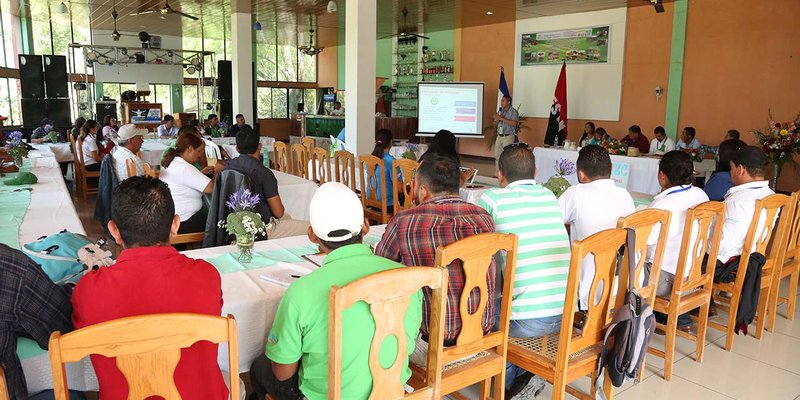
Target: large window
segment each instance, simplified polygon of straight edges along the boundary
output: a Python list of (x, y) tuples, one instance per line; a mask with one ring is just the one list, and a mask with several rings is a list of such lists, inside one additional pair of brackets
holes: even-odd
[(8, 117), (10, 119), (5, 123), (8, 125), (21, 125), (22, 121), (19, 97), (20, 90), (19, 85), (19, 80), (11, 78), (0, 78), (0, 115)]
[(171, 88), (169, 84), (150, 84), (150, 90), (151, 92), (149, 98), (153, 103), (162, 103), (162, 110), (164, 115), (172, 114), (171, 93)]
[(136, 91), (136, 84), (132, 83), (102, 83), (103, 96), (110, 98), (119, 102), (121, 99), (121, 93), (129, 90)]
[(10, 0), (2, 0), (0, 3), (0, 34), (2, 34), (2, 56), (0, 59), (0, 66), (11, 68), (18, 68), (18, 56), (21, 52), (21, 30), (19, 18), (14, 15), (10, 12)]
[(284, 88), (259, 87), (257, 90), (257, 103), (258, 107), (257, 114), (257, 118), (264, 118), (283, 119), (288, 118), (289, 114), (288, 103), (288, 89)]
[(308, 33), (298, 33), (292, 30), (270, 28), (266, 26), (257, 37), (256, 54), (258, 80), (263, 81), (300, 82), (317, 82), (317, 73), (316, 56), (308, 56), (299, 51), (297, 47), (308, 43)]

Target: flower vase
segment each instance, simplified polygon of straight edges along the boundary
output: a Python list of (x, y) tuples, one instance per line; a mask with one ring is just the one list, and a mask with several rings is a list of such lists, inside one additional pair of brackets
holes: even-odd
[(17, 168), (21, 169), (23, 165), (24, 161), (23, 157), (21, 156), (14, 156), (14, 163)]
[(252, 261), (252, 252), (254, 244), (254, 240), (253, 236), (249, 235), (236, 235), (236, 244), (239, 251), (238, 261), (242, 263), (248, 263)]
[(775, 162), (773, 164), (773, 168), (772, 187), (773, 191), (777, 192), (777, 188), (778, 180), (782, 170), (782, 167), (783, 163)]

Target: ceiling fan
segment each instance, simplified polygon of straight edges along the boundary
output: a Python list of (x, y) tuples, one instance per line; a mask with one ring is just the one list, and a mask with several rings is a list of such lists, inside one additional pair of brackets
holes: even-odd
[(408, 9), (405, 5), (402, 11), (403, 18), (403, 22), (400, 26), (399, 32), (386, 37), (410, 38), (417, 38), (430, 39), (429, 37), (415, 33), (409, 32), (407, 30), (408, 25), (407, 24)]
[(169, 3), (166, 1), (164, 7), (157, 9), (152, 9), (133, 13), (129, 15), (133, 16), (144, 15), (155, 13), (161, 13), (162, 18), (172, 14), (176, 14), (193, 20), (198, 20), (199, 18), (192, 15), (181, 12), (170, 7)]

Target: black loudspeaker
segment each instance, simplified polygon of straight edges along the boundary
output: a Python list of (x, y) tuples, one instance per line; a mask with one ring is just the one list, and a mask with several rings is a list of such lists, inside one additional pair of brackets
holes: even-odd
[(44, 72), (46, 92), (47, 98), (51, 99), (58, 98), (65, 98), (69, 97), (67, 79), (67, 70), (66, 57), (64, 56), (52, 55), (44, 55)]
[(109, 115), (116, 117), (117, 115), (117, 106), (116, 102), (96, 102), (96, 121), (102, 124), (104, 121), (106, 116)]
[(54, 121), (55, 126), (59, 128), (66, 128), (72, 126), (70, 103), (69, 99), (46, 99), (47, 109), (47, 116)]
[(218, 79), (217, 83), (218, 87), (218, 96), (219, 100), (232, 100), (232, 61), (220, 60), (219, 59), (217, 67)]
[(228, 118), (229, 122), (234, 123), (233, 118), (233, 109), (232, 100), (222, 100), (222, 98), (219, 102), (219, 113), (218, 118), (219, 116), (220, 121), (225, 121), (226, 116)]
[(21, 88), (21, 97), (31, 99), (41, 99), (45, 97), (44, 85), (43, 66), (42, 56), (38, 55), (21, 55), (19, 57), (19, 68)]
[(23, 127), (28, 128), (34, 128), (39, 127), (43, 119), (47, 116), (46, 101), (43, 99), (30, 99), (22, 98), (21, 103), (23, 122)]

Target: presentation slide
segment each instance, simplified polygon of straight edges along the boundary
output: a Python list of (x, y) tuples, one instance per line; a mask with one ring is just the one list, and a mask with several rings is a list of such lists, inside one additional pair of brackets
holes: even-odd
[(453, 132), (456, 136), (469, 137), (482, 137), (483, 105), (484, 83), (462, 83), (458, 82), (438, 83), (430, 83), (420, 82), (418, 89), (418, 136), (430, 136), (443, 129)]

